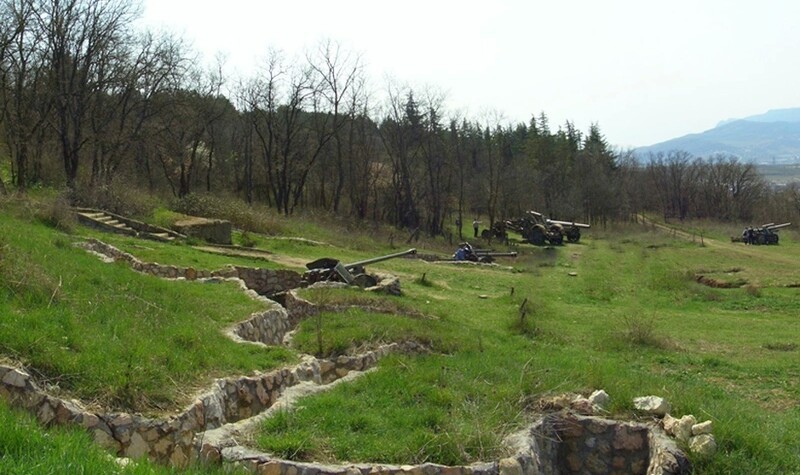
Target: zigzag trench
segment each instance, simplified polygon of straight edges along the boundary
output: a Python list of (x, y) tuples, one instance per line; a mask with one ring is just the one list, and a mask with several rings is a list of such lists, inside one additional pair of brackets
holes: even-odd
[[(615, 463), (619, 473), (681, 474), (681, 453), (652, 427), (639, 424), (625, 424), (572, 414), (548, 415), (521, 432), (508, 438), (512, 456), (498, 460), (461, 466), (364, 464), (328, 465), (284, 460), (240, 446), (238, 442), (274, 411), (289, 407), (299, 397), (349, 381), (376, 366), (380, 359), (393, 352), (419, 353), (426, 350), (414, 342), (387, 344), (359, 355), (320, 359), (305, 354), (300, 364), (247, 377), (233, 377), (216, 380), (211, 387), (180, 413), (162, 419), (121, 412), (88, 411), (80, 401), (60, 399), (47, 394), (23, 368), (0, 364), (0, 394), (14, 406), (28, 410), (44, 425), (72, 425), (85, 428), (96, 442), (118, 456), (136, 458), (147, 457), (156, 462), (182, 467), (196, 461), (208, 463), (237, 463), (256, 473), (275, 475), (353, 475), (384, 474), (443, 475), (523, 475), (568, 473), (567, 455), (563, 449), (565, 440), (579, 438), (585, 443), (585, 432), (609, 438), (617, 457), (596, 465), (604, 471)], [(213, 272), (143, 262), (131, 255), (98, 240), (91, 239), (80, 246), (105, 260), (126, 262), (135, 271), (163, 278), (192, 280), (227, 279), (237, 281), (248, 295), (267, 304), (268, 308), (227, 329), (226, 334), (242, 344), (280, 345), (301, 320), (325, 310), (297, 296), (293, 290), (300, 286), (301, 276), (293, 271), (231, 267)], [(385, 279), (386, 290), (395, 294), (399, 289), (398, 279)], [(279, 294), (285, 295), (281, 304), (264, 296)], [(607, 473), (590, 471), (582, 461), (582, 473)]]

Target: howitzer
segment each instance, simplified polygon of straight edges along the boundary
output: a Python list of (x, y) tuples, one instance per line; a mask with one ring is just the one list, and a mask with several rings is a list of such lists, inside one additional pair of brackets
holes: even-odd
[(543, 245), (548, 244), (561, 245), (565, 237), (570, 242), (579, 242), (581, 235), (581, 229), (590, 229), (590, 224), (549, 219), (539, 212), (530, 210), (522, 218), (501, 221), (495, 224), (491, 231), (496, 236), (506, 236), (505, 231), (509, 229), (520, 233), (525, 240), (535, 245)]
[(787, 227), (791, 225), (791, 221), (786, 223), (778, 224), (771, 223), (767, 225), (766, 225), (762, 227), (768, 228), (771, 230), (775, 231), (775, 230)]
[(376, 263), (403, 256), (416, 254), (417, 250), (413, 248), (406, 251), (396, 253), (363, 260), (348, 264), (344, 264), (339, 260), (331, 258), (321, 258), (306, 264), (308, 270), (303, 277), (306, 282), (311, 283), (322, 281), (339, 279), (351, 285), (356, 285), (363, 288), (374, 286), (378, 283), (375, 278), (365, 273), (365, 265)]
[(771, 245), (779, 243), (779, 237), (776, 231), (791, 225), (791, 222), (781, 224), (769, 223), (757, 228), (746, 228), (742, 234), (741, 241), (746, 244), (757, 245)]

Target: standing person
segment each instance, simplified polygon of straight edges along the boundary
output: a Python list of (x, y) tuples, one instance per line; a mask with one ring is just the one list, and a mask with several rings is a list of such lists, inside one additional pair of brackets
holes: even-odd
[(476, 217), (473, 221), (472, 226), (473, 224), (474, 236), (476, 239), (478, 236), (479, 226), (481, 222)]

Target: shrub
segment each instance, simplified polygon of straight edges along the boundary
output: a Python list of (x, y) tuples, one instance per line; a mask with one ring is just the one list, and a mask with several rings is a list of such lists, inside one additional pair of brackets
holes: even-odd
[(150, 216), (154, 209), (158, 208), (160, 200), (154, 195), (150, 193), (131, 186), (127, 184), (117, 184), (116, 182), (109, 185), (98, 186), (72, 195), (71, 200), (74, 205), (101, 209), (122, 215), (141, 219)]
[(237, 198), (225, 198), (217, 196), (201, 194), (190, 194), (175, 201), (171, 207), (176, 211), (188, 215), (229, 220), (236, 227), (243, 229), (241, 230), (271, 235), (281, 234), (284, 227), (276, 215), (263, 209), (248, 205)]
[(39, 205), (36, 213), (39, 220), (47, 225), (64, 232), (69, 233), (73, 233), (77, 225), (77, 219), (70, 205), (69, 198), (67, 193), (61, 193), (51, 199), (46, 200)]
[(256, 242), (247, 231), (246, 233), (246, 231), (241, 234), (241, 246), (251, 248), (256, 246)]
[(539, 309), (536, 304), (530, 302), (528, 298), (525, 298), (521, 304), (516, 315), (510, 324), (510, 330), (514, 333), (532, 338), (539, 334), (539, 330), (536, 326), (534, 320), (534, 316), (537, 316)]
[(760, 287), (754, 284), (749, 284), (744, 287), (746, 293), (752, 297), (756, 298), (761, 297), (761, 291)]
[(672, 347), (672, 345), (668, 338), (658, 334), (656, 330), (655, 317), (631, 316), (626, 316), (623, 321), (624, 327), (622, 333), (622, 338), (630, 344), (638, 346), (645, 346), (664, 349)]

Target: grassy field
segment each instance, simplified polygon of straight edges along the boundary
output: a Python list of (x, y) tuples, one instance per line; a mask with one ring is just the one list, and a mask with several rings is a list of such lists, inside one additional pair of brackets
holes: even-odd
[[(336, 354), (349, 346), (411, 338), (431, 345), (432, 355), (391, 358), (378, 372), (305, 402), (301, 408), (266, 422), (257, 442), (262, 448), (289, 457), (331, 461), (434, 462), (451, 464), (496, 457), (502, 453), (501, 437), (528, 421), (537, 397), (548, 394), (604, 388), (614, 397), (613, 414), (632, 418), (631, 399), (652, 393), (669, 399), (678, 415), (691, 413), (714, 421), (721, 450), (715, 460), (698, 462), (701, 473), (790, 473), (800, 468), (800, 459), (793, 449), (800, 441), (798, 405), (800, 366), (797, 358), (800, 298), (794, 287), (800, 248), (790, 241), (775, 247), (752, 247), (721, 241), (695, 242), (636, 227), (593, 232), (583, 243), (553, 250), (529, 249), (509, 269), (425, 264), (411, 261), (392, 262), (393, 271), (404, 277), (405, 303), (422, 313), (424, 317), (356, 311), (324, 314), (320, 332), (316, 322), (305, 321), (295, 342), (308, 352), (319, 352), (317, 336), (321, 332), (324, 353)], [(711, 288), (694, 282), (696, 273), (742, 285), (731, 289)], [(524, 318), (519, 309), (527, 299)]]
[[(263, 349), (231, 343), (219, 330), (260, 307), (244, 296), (235, 286), (163, 281), (134, 273), (125, 266), (104, 264), (71, 244), (85, 236), (97, 236), (145, 260), (215, 269), (229, 263), (296, 267), (317, 257), (334, 256), (348, 261), (417, 246), (421, 252), (445, 254), (451, 246), (435, 241), (406, 244), (405, 237), (382, 228), (358, 232), (358, 225), (321, 220), (271, 220), (284, 236), (302, 236), (318, 242), (312, 243), (250, 233), (235, 239), (275, 252), (273, 263), (204, 253), (185, 245), (161, 244), (96, 233), (76, 226), (69, 235), (43, 223), (36, 215), (7, 204), (0, 212), (0, 349), (3, 357), (29, 365), (59, 392), (113, 407), (152, 411), (174, 407), (215, 376), (262, 370), (294, 361), (298, 352), (332, 356), (390, 341), (417, 340), (431, 349), (426, 355), (392, 355), (364, 378), (302, 401), (301, 406), (267, 421), (254, 443), (281, 456), (305, 460), (400, 463), (431, 462), (454, 464), (491, 459), (503, 454), (502, 437), (529, 422), (540, 396), (604, 388), (613, 398), (612, 414), (632, 418), (632, 397), (653, 394), (669, 398), (677, 415), (690, 414), (714, 421), (720, 452), (713, 460), (697, 461), (699, 473), (796, 473), (800, 464), (800, 358), (799, 282), (800, 244), (785, 233), (779, 246), (753, 247), (730, 243), (727, 233), (740, 227), (691, 222), (684, 229), (704, 236), (695, 240), (632, 224), (588, 231), (581, 243), (552, 249), (518, 245), (519, 257), (494, 267), (429, 263), (411, 259), (395, 259), (371, 267), (401, 276), (404, 297), (366, 296), (356, 291), (305, 291), (305, 298), (323, 303), (358, 304), (382, 308), (381, 313), (356, 310), (327, 313), (302, 323), (292, 349)], [(12, 427), (30, 427), (24, 417), (4, 410), (0, 414)], [(735, 288), (714, 288), (695, 282), (698, 274), (713, 282), (736, 284)]]
[[(3, 355), (30, 366), (54, 391), (61, 391), (101, 405), (141, 412), (157, 412), (186, 404), (198, 388), (208, 386), (214, 377), (269, 369), (294, 360), (294, 353), (284, 348), (266, 349), (234, 343), (222, 334), (222, 329), (265, 307), (249, 298), (233, 283), (210, 284), (161, 280), (136, 273), (123, 264), (109, 265), (73, 245), (80, 237), (61, 233), (39, 222), (22, 219), (7, 211), (0, 211), (0, 313), (0, 349)], [(185, 246), (171, 246), (175, 255), (193, 256), (201, 254)], [(144, 240), (142, 247), (163, 249), (164, 245)], [(119, 238), (107, 235), (108, 241), (119, 242)]]

